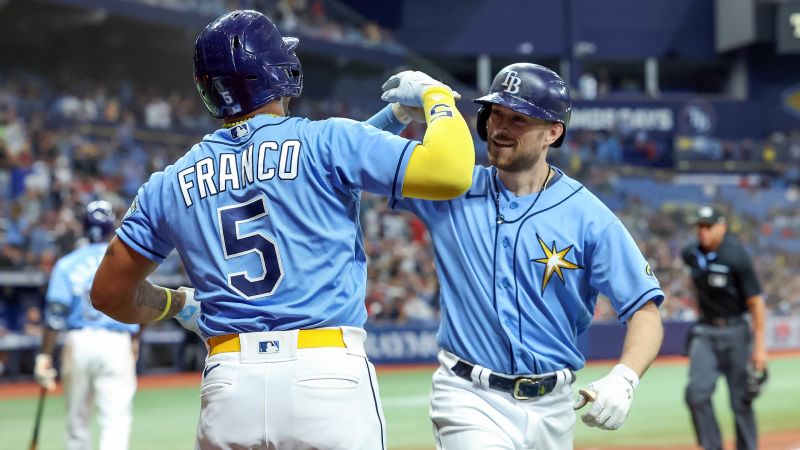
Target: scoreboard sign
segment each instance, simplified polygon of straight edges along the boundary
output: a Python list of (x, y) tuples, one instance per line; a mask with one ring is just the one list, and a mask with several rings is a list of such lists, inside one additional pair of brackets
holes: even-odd
[(777, 5), (776, 24), (776, 38), (777, 52), (783, 54), (796, 53), (800, 53), (800, 0), (791, 0), (782, 2)]

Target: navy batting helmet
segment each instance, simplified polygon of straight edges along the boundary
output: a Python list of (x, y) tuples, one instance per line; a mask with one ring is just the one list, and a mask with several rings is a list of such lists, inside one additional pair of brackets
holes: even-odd
[(489, 94), (473, 101), (482, 105), (477, 115), (477, 131), (480, 138), (487, 141), (487, 123), (491, 110), (491, 105), (495, 104), (507, 107), (515, 111), (529, 116), (562, 124), (565, 132), (550, 146), (559, 147), (563, 142), (570, 119), (572, 105), (568, 89), (561, 77), (553, 71), (543, 66), (529, 63), (516, 63), (503, 68), (496, 76), (491, 85)]
[(107, 237), (111, 234), (114, 228), (116, 216), (113, 211), (112, 205), (107, 201), (101, 200), (96, 200), (87, 205), (84, 220), (84, 232), (91, 242), (100, 242), (105, 241)]
[(259, 12), (246, 10), (227, 13), (206, 26), (197, 39), (194, 54), (194, 77), (197, 88), (211, 115), (216, 118), (235, 117), (249, 112), (274, 100), (284, 97), (300, 97), (303, 85), (302, 69), (294, 50), (300, 40), (290, 37), (284, 38), (269, 18)]

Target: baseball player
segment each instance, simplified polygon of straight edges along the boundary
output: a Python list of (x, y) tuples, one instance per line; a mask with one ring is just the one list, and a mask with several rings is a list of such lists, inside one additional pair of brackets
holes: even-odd
[[(417, 101), (425, 106), (428, 127), (422, 143), (410, 141), (362, 123), (340, 118), (316, 121), (288, 116), (289, 99), (301, 95), (303, 76), (295, 51), (298, 39), (282, 37), (270, 19), (255, 11), (233, 11), (212, 22), (199, 34), (194, 51), (195, 81), (200, 94), (212, 115), (224, 121), (224, 127), (205, 137), (173, 165), (153, 175), (141, 189), (113, 239), (96, 275), (91, 297), (96, 307), (123, 322), (144, 323), (174, 317), (206, 338), (209, 351), (203, 375), (196, 447), (203, 449), (385, 449), (385, 426), (374, 371), (364, 352), (366, 262), (359, 222), (359, 203), (362, 190), (398, 198), (450, 199), (470, 188), (474, 154), (468, 126), (454, 105), (453, 91), (422, 73), (409, 73), (397, 80), (400, 86), (411, 86)], [(152, 285), (144, 279), (173, 248), (179, 253), (195, 290), (172, 290)]]
[(115, 226), (115, 216), (109, 202), (95, 201), (87, 205), (84, 222), (86, 234), (90, 243), (62, 257), (56, 264), (51, 274), (46, 296), (45, 317), (46, 328), (41, 349), (35, 360), (34, 379), (47, 390), (55, 390), (57, 373), (52, 363), (52, 356), (58, 335), (66, 331), (62, 354), (62, 379), (65, 389), (65, 402), (67, 411), (66, 448), (72, 450), (91, 449), (91, 411), (96, 406), (100, 428), (100, 450), (128, 449), (132, 418), (132, 403), (136, 387), (135, 362), (138, 356), (138, 344), (139, 326), (121, 323), (96, 310), (89, 299), (89, 292), (96, 271), (107, 247), (107, 241)]
[[(493, 167), (474, 167), (472, 188), (464, 195), (444, 203), (397, 197), (390, 199), (390, 207), (411, 211), (426, 223), (432, 238), (439, 281), (442, 318), (438, 336), (441, 366), (434, 375), (430, 412), (438, 449), (572, 449), (574, 422), (572, 383), (585, 361), (577, 346), (577, 337), (590, 325), (598, 293), (606, 294), (627, 330), (620, 361), (606, 376), (589, 384), (585, 396), (575, 407), (593, 401), (582, 419), (586, 425), (614, 431), (625, 421), (636, 386), (660, 348), (663, 332), (658, 307), (664, 295), (648, 264), (620, 220), (585, 187), (546, 162), (548, 148), (562, 145), (572, 106), (567, 86), (555, 72), (539, 65), (523, 63), (507, 66), (495, 76), (489, 94), (476, 100), (481, 106), (477, 120), (478, 135), (488, 142), (488, 157)], [(416, 107), (411, 90), (387, 90), (382, 99)]]

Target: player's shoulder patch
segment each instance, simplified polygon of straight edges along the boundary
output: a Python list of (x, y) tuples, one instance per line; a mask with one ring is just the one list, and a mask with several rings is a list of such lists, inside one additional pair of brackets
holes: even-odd
[(123, 220), (128, 217), (132, 215), (138, 211), (139, 207), (138, 200), (139, 202), (139, 197), (140, 196), (136, 195), (133, 200), (129, 208), (123, 218)]
[(650, 277), (655, 279), (655, 275), (649, 263), (646, 263), (644, 270), (645, 274)]

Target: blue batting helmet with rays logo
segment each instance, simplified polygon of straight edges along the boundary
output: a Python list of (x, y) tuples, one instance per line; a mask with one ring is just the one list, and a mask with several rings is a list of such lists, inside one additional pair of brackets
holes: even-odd
[(563, 142), (571, 115), (572, 104), (568, 88), (562, 78), (555, 72), (543, 66), (530, 63), (516, 63), (503, 68), (495, 77), (492, 83), (488, 94), (473, 101), (482, 105), (477, 115), (477, 130), (479, 137), (485, 141), (487, 137), (487, 124), (492, 105), (495, 104), (507, 107), (515, 111), (529, 116), (562, 124), (565, 132), (553, 143), (551, 147), (559, 147)]
[(257, 11), (240, 10), (225, 14), (208, 25), (197, 38), (194, 55), (194, 76), (197, 89), (212, 116), (216, 118), (236, 117), (254, 110), (272, 101), (285, 97), (300, 97), (303, 85), (302, 68), (295, 52), (299, 39), (291, 37), (283, 37), (270, 19)]

